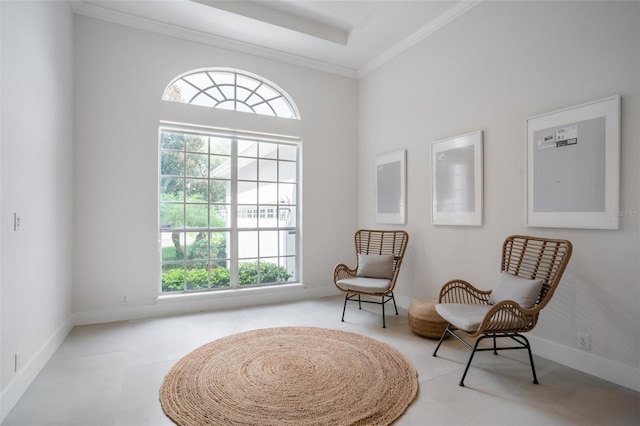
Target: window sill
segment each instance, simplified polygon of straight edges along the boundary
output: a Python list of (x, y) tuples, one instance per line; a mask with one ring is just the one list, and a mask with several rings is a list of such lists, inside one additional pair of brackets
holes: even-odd
[(176, 303), (207, 300), (210, 299), (217, 299), (239, 297), (256, 296), (266, 294), (276, 294), (282, 292), (290, 292), (293, 290), (303, 290), (307, 287), (301, 283), (290, 283), (270, 286), (233, 289), (189, 293), (169, 294), (160, 294), (156, 299), (156, 304)]

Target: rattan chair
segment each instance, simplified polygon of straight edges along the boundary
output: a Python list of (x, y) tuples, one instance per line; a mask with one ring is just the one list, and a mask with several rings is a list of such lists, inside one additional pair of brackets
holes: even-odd
[[(357, 264), (355, 268), (351, 268), (344, 264), (338, 264), (334, 269), (334, 283), (338, 289), (346, 293), (342, 316), (343, 323), (347, 302), (351, 301), (358, 302), (360, 310), (363, 303), (373, 303), (382, 305), (383, 328), (386, 328), (385, 313), (385, 304), (392, 300), (397, 316), (398, 312), (393, 293), (396, 283), (409, 237), (405, 231), (391, 230), (368, 230), (362, 229), (355, 232), (355, 246), (357, 258)], [(362, 299), (362, 295), (382, 298), (381, 301)]]
[[(527, 349), (533, 375), (533, 383), (538, 383), (529, 341), (522, 333), (532, 330), (537, 323), (540, 312), (549, 302), (558, 285), (572, 253), (572, 244), (566, 240), (514, 235), (507, 238), (503, 245), (500, 277), (493, 290), (488, 291), (480, 290), (463, 280), (453, 280), (446, 283), (441, 289), (436, 310), (449, 323), (433, 353), (435, 357), (446, 335), (451, 335), (472, 350), (459, 385), (464, 387), (464, 381), (475, 353), (479, 351), (493, 351), (496, 356), (498, 350)], [(518, 345), (500, 347), (496, 345), (497, 338), (509, 338)], [(492, 347), (478, 348), (479, 343), (488, 337), (494, 341)], [(473, 347), (453, 331), (460, 330), (462, 335), (476, 340)]]

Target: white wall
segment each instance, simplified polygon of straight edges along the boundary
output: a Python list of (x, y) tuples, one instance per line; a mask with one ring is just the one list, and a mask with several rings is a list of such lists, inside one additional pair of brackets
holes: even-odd
[[(640, 42), (640, 4), (631, 2), (531, 3), (484, 2), (361, 80), (359, 84), (349, 79), (73, 15), (65, 2), (1, 2), (2, 52), (1, 176), (0, 265), (1, 340), (0, 359), (1, 420), (74, 324), (319, 295), (333, 292), (330, 273), (334, 264), (352, 256), (352, 235), (356, 227), (377, 226), (373, 214), (373, 156), (400, 149), (408, 149), (408, 225), (411, 239), (397, 294), (402, 305), (417, 297), (436, 297), (440, 285), (453, 276), (471, 279), (480, 287), (490, 288), (497, 275), (500, 245), (505, 236), (516, 232), (571, 238), (575, 254), (561, 286), (535, 331), (535, 352), (640, 391), (640, 364), (639, 217), (624, 216), (619, 231), (525, 228), (524, 223), (524, 120), (528, 116), (615, 94), (623, 95), (621, 209), (638, 209)], [(303, 273), (307, 289), (213, 301), (157, 305), (157, 232), (155, 219), (157, 210), (157, 126), (160, 119), (174, 119), (201, 124), (302, 136), (303, 141)], [(167, 81), (185, 70), (210, 66), (234, 67), (265, 76), (293, 96), (302, 114), (302, 121), (294, 122), (206, 109), (188, 115), (182, 105), (161, 103), (160, 96)], [(485, 224), (477, 229), (430, 226), (429, 145), (432, 141), (474, 130), (485, 131)], [(576, 351), (577, 332), (588, 332), (592, 338), (591, 353)], [(22, 231), (13, 232), (12, 219), (15, 210), (22, 215)], [(14, 353), (20, 353), (23, 369), (14, 373)], [(121, 305), (121, 295), (128, 295), (128, 305)], [(570, 65), (558, 66), (558, 57)]]
[[(352, 236), (357, 223), (357, 84), (355, 80), (127, 27), (77, 15), (76, 20), (77, 79), (76, 84), (75, 223), (74, 290), (73, 305), (77, 322), (84, 323), (273, 301), (336, 293), (331, 274), (334, 265), (353, 253)], [(218, 127), (261, 131), (302, 137), (303, 197), (303, 275), (305, 290), (288, 288), (277, 293), (243, 292), (243, 296), (186, 303), (155, 302), (158, 290), (157, 223), (158, 124), (161, 119)], [(166, 85), (177, 75), (192, 69), (217, 66), (236, 68), (263, 76), (290, 94), (300, 110), (302, 120), (298, 121), (163, 102), (160, 97)], [(125, 294), (129, 302), (125, 307), (120, 301)]]
[[(408, 230), (410, 234), (409, 252), (396, 295), (406, 305), (412, 298), (436, 298), (442, 284), (450, 278), (466, 278), (485, 290), (491, 288), (497, 277), (502, 240), (510, 234), (528, 234), (571, 239), (574, 245), (573, 257), (558, 290), (534, 331), (534, 352), (640, 391), (640, 319), (639, 216), (621, 216), (619, 231), (529, 228), (525, 227), (525, 118), (530, 116), (617, 94), (622, 96), (621, 210), (640, 208), (638, 183), (640, 122), (640, 2), (484, 2), (359, 81), (360, 226), (373, 226), (373, 156), (400, 149), (408, 150)], [(484, 225), (480, 227), (431, 226), (430, 221), (430, 142), (476, 130), (484, 130)], [(577, 332), (591, 334), (591, 353), (577, 351)]]
[[(1, 311), (0, 372), (2, 397), (0, 420), (5, 416), (71, 328), (72, 251), (73, 61), (73, 15), (67, 2), (1, 2), (2, 71), (1, 186)], [(13, 212), (21, 215), (21, 228), (17, 233), (13, 229)], [(14, 372), (14, 356), (17, 352), (20, 357), (20, 368)]]

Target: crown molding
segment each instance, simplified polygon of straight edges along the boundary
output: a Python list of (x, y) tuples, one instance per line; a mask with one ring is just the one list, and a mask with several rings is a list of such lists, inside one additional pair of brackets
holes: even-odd
[(357, 78), (357, 70), (316, 60), (310, 58), (231, 39), (149, 19), (131, 15), (97, 6), (77, 0), (70, 0), (71, 8), (76, 14), (108, 22), (156, 33), (232, 51), (260, 57), (351, 78)]
[(346, 67), (249, 43), (239, 41), (179, 26), (132, 15), (105, 8), (78, 0), (70, 0), (71, 7), (76, 14), (160, 34), (232, 51), (251, 55), (355, 79), (363, 77), (394, 58), (439, 29), (443, 27), (485, 0), (463, 1), (435, 20), (358, 69)]
[(308, 19), (270, 7), (265, 7), (257, 1), (228, 1), (224, 2), (208, 0), (190, 0), (215, 9), (223, 10), (255, 20), (300, 33), (326, 41), (339, 44), (345, 46), (349, 38), (349, 30), (340, 28), (317, 21)]
[(357, 78), (363, 77), (377, 68), (383, 65), (425, 38), (454, 20), (482, 2), (484, 0), (476, 0), (472, 1), (463, 1), (438, 18), (394, 46), (394, 47), (379, 55), (367, 64), (358, 69)]

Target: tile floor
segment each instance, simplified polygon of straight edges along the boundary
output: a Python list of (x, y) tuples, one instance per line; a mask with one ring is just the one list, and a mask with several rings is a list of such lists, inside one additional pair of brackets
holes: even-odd
[(431, 355), (437, 342), (417, 336), (408, 328), (406, 311), (400, 311), (400, 316), (387, 313), (387, 329), (382, 329), (379, 305), (364, 305), (360, 312), (354, 303), (347, 307), (346, 322), (340, 323), (342, 297), (332, 297), (317, 300), (188, 315), (75, 327), (67, 338), (1, 425), (5, 426), (20, 425), (126, 425), (173, 425), (163, 413), (157, 396), (164, 376), (176, 361), (189, 352), (217, 338), (251, 329), (293, 325), (326, 327), (359, 333), (393, 345), (406, 355), (418, 371), (420, 388), (417, 398), (395, 424), (423, 426), (434, 425), (640, 425), (640, 394), (539, 357), (534, 357), (540, 385), (532, 384), (526, 351), (511, 351), (497, 357), (485, 351), (477, 354), (463, 387), (457, 386), (469, 352), (451, 338), (443, 344), (436, 359)]

